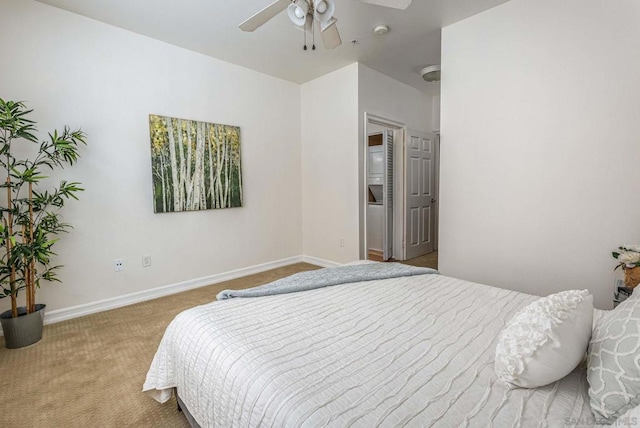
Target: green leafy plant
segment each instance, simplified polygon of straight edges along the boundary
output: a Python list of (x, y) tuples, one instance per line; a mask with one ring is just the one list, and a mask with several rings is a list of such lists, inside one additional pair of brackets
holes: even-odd
[[(35, 292), (41, 281), (59, 281), (56, 271), (63, 266), (51, 264), (52, 248), (56, 241), (55, 236), (68, 230), (72, 226), (62, 221), (59, 211), (70, 198), (77, 199), (77, 193), (83, 190), (78, 182), (61, 181), (59, 185), (48, 190), (41, 189), (48, 177), (42, 172), (75, 164), (78, 158), (80, 144), (86, 144), (86, 134), (79, 129), (73, 131), (66, 126), (62, 132), (55, 131), (48, 134), (48, 140), (39, 142), (35, 135), (36, 123), (26, 117), (34, 110), (28, 110), (23, 102), (6, 101), (0, 98), (0, 170), (4, 170), (4, 183), (0, 184), (0, 287), (0, 298), (10, 297), (12, 317), (18, 317), (18, 296), (20, 291), (24, 290), (27, 314), (35, 311)], [(24, 153), (35, 153), (31, 160)]]

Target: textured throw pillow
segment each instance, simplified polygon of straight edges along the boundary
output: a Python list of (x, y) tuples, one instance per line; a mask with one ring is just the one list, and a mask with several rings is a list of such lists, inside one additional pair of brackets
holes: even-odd
[(637, 407), (632, 408), (623, 414), (615, 420), (615, 427), (622, 428), (637, 428), (640, 424), (640, 406), (635, 406)]
[(587, 376), (589, 384), (589, 392), (591, 408), (599, 423), (613, 423), (620, 416), (629, 410), (640, 405), (640, 297), (635, 294), (601, 318), (595, 326), (589, 346), (587, 366)]
[(571, 290), (558, 293), (539, 299), (519, 311), (509, 322), (499, 336), (495, 358), (495, 373), (511, 388), (533, 388), (546, 385), (565, 377), (580, 363), (587, 349), (592, 330), (593, 308), (593, 297), (586, 291)]

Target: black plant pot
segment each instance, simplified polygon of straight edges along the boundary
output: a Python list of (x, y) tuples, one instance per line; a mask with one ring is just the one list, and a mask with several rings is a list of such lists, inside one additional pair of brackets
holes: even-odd
[(25, 307), (19, 307), (18, 310), (19, 315), (16, 319), (11, 317), (11, 309), (0, 314), (0, 323), (2, 327), (5, 339), (6, 348), (13, 349), (27, 346), (37, 342), (42, 338), (43, 324), (46, 304), (36, 304), (36, 311), (28, 315)]

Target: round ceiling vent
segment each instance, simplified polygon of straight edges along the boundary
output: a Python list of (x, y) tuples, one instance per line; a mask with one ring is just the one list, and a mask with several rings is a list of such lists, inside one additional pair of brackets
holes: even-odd
[(440, 65), (432, 65), (424, 68), (420, 70), (420, 74), (424, 80), (431, 83), (435, 83), (440, 81), (441, 77), (441, 69)]

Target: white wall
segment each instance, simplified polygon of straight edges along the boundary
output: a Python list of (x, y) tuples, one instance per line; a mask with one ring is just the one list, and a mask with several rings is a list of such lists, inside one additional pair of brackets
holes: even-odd
[(437, 96), (433, 96), (432, 103), (432, 128), (435, 132), (440, 130), (440, 108), (441, 96), (439, 95), (435, 95)]
[(358, 68), (359, 76), (358, 85), (359, 107), (362, 126), (364, 112), (403, 123), (408, 127), (419, 131), (428, 132), (432, 131), (432, 96), (383, 74), (360, 63)]
[[(65, 126), (80, 127), (88, 134), (88, 144), (78, 165), (64, 171), (64, 177), (82, 182), (86, 189), (79, 202), (70, 202), (64, 212), (64, 219), (74, 225), (74, 230), (57, 244), (63, 284), (42, 286), (38, 300), (47, 303), (49, 310), (72, 306), (302, 254), (301, 197), (300, 86), (223, 62), (32, 1), (5, 0), (0, 3), (0, 98), (27, 101), (42, 132)], [(241, 208), (165, 214), (153, 214), (148, 119), (150, 113), (240, 126), (245, 207)], [(126, 271), (114, 273), (113, 259), (125, 258)], [(152, 255), (152, 268), (141, 268), (141, 255)], [(9, 302), (3, 298), (0, 307), (6, 308)]]
[[(403, 124), (412, 129), (425, 132), (432, 132), (433, 105), (432, 96), (387, 76), (359, 63), (358, 74), (358, 131), (359, 135), (358, 144), (358, 188), (360, 201), (364, 201), (365, 194), (364, 161), (364, 140), (366, 131), (364, 127), (364, 117), (365, 113)], [(364, 238), (363, 220), (366, 214), (365, 203), (360, 203), (358, 207), (358, 213), (360, 224), (360, 237)], [(361, 258), (367, 257), (363, 238), (360, 243), (360, 254)], [(398, 209), (393, 212), (396, 217), (401, 217), (402, 207), (399, 203), (395, 205)], [(396, 224), (401, 227), (401, 223)]]
[(598, 307), (611, 307), (614, 263), (609, 252), (620, 244), (640, 242), (640, 134), (638, 126), (640, 111), (640, 3), (635, 0), (620, 0), (613, 2), (574, 0), (514, 0), (444, 29), (442, 46), (441, 183), (440, 269), (445, 274), (540, 295), (566, 289), (589, 288)]
[[(336, 262), (348, 262), (365, 257), (363, 220), (366, 213), (364, 201), (364, 112), (403, 123), (414, 129), (430, 132), (432, 117), (432, 101), (431, 96), (360, 64), (353, 64), (302, 85), (302, 180), (303, 202), (303, 250), (305, 255)], [(339, 245), (341, 236), (344, 238), (344, 248)]]
[[(358, 122), (358, 64), (355, 63), (302, 85), (301, 89), (302, 117), (302, 138), (303, 250), (305, 255), (336, 262), (347, 262), (359, 259), (358, 210)], [(344, 238), (344, 247), (340, 247), (340, 238)]]

